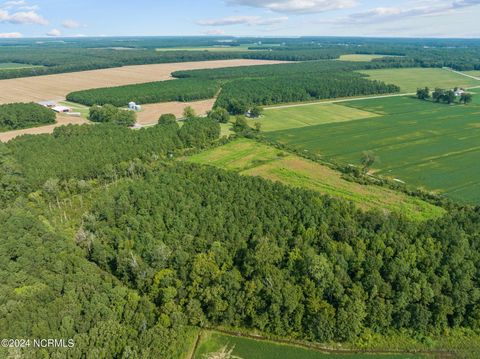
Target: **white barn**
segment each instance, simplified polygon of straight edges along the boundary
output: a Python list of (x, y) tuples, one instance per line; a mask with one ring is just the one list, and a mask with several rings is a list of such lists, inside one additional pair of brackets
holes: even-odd
[(59, 113), (67, 113), (71, 111), (71, 108), (65, 106), (57, 105), (51, 108), (51, 109), (56, 112)]

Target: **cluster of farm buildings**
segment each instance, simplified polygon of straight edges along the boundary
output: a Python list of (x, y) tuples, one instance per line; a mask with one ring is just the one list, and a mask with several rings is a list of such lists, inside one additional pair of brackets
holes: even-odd
[[(47, 108), (49, 108), (54, 111), (58, 113), (63, 113), (71, 115), (80, 115), (80, 113), (72, 112), (72, 108), (62, 105), (59, 104), (54, 101), (41, 101), (43, 102), (38, 102), (38, 104)], [(128, 105), (128, 109), (134, 111), (141, 111), (142, 107), (134, 102), (130, 102)]]
[(47, 108), (49, 108), (58, 113), (71, 113), (72, 109), (68, 107), (61, 105), (60, 105), (53, 101), (42, 101), (44, 102), (39, 102), (38, 104)]

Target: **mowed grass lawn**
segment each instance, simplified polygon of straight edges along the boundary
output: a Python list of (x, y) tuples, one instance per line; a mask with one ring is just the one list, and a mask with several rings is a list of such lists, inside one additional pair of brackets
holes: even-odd
[(473, 76), (478, 77), (480, 78), (480, 70), (476, 70), (478, 71), (465, 71), (466, 74)]
[(273, 140), (316, 153), (335, 160), (347, 163), (360, 164), (362, 153), (368, 150), (373, 152), (380, 158), (373, 166), (379, 173), (399, 179), (411, 185), (445, 193), (452, 198), (471, 203), (480, 204), (480, 167), (478, 163), (480, 156), (480, 107), (478, 90), (475, 90), (474, 103), (467, 105), (447, 105), (423, 101), (410, 97), (396, 97), (347, 102), (346, 105), (366, 111), (371, 111), (384, 115), (379, 117), (336, 124), (337, 123), (266, 133)]
[(26, 64), (14, 63), (0, 63), (0, 71), (3, 70), (22, 69), (27, 68), (42, 67), (44, 66), (38, 66)]
[(386, 354), (329, 354), (314, 350), (292, 345), (280, 344), (269, 341), (252, 339), (228, 335), (215, 332), (206, 332), (203, 335), (194, 357), (196, 359), (205, 359), (209, 354), (217, 352), (225, 347), (230, 350), (233, 349), (232, 354), (238, 358), (247, 359), (326, 359), (336, 359), (416, 359), (427, 358), (423, 355), (405, 354), (390, 355)]
[(421, 220), (439, 217), (444, 213), (443, 209), (431, 205), (423, 201), (383, 187), (362, 185), (342, 179), (341, 173), (319, 164), (282, 151), (262, 143), (246, 139), (241, 139), (217, 148), (200, 153), (188, 158), (188, 161), (201, 164), (207, 164), (229, 170), (235, 171), (243, 175), (258, 176), (292, 186), (311, 190), (324, 194), (345, 199), (353, 202), (361, 209), (377, 209), (381, 208), (388, 212), (402, 213), (410, 218)]
[(407, 93), (411, 93), (416, 92), (417, 88), (428, 86), (433, 90), (436, 87), (448, 89), (456, 87), (471, 87), (480, 85), (480, 81), (466, 77), (444, 69), (434, 68), (406, 68), (404, 69), (389, 69), (369, 70), (359, 71), (362, 73), (369, 75), (370, 79), (382, 81), (386, 83), (393, 84), (400, 86), (402, 92)]
[(66, 101), (61, 101), (59, 104), (63, 106), (65, 106), (71, 108), (72, 112), (76, 112), (80, 113), (82, 118), (88, 119), (89, 115), (89, 107), (77, 103)]
[(262, 131), (273, 131), (294, 128), (309, 126), (328, 123), (341, 122), (354, 120), (373, 117), (377, 116), (377, 114), (359, 109), (349, 107), (335, 104), (321, 103), (307, 104), (300, 106), (296, 106), (280, 108), (266, 108), (262, 117), (257, 120), (248, 120), (251, 126), (256, 122), (260, 122), (262, 126)]

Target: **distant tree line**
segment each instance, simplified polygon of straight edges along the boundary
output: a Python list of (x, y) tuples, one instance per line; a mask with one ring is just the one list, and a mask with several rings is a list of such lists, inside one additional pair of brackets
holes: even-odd
[(55, 123), (56, 115), (54, 111), (34, 103), (14, 103), (12, 104), (8, 104), (0, 105), (0, 132), (26, 128)]
[[(215, 46), (220, 44), (217, 40), (205, 38), (171, 39), (154, 38), (106, 39), (70, 39), (61, 43), (46, 41), (39, 43), (27, 39), (9, 41), (8, 45), (0, 46), (0, 62), (10, 62), (35, 65), (44, 67), (4, 70), (0, 71), (0, 79), (42, 75), (134, 65), (176, 62), (230, 59), (259, 59), (297, 61), (328, 60), (336, 59), (345, 54), (377, 54), (391, 56), (364, 63), (367, 68), (398, 67), (451, 67), (458, 70), (480, 70), (480, 44), (475, 40), (450, 40), (408, 39), (403, 40), (344, 38), (333, 37), (331, 38), (305, 38), (291, 39), (285, 38), (269, 39), (267, 45), (250, 47), (256, 51), (221, 51), (217, 48), (213, 51), (156, 51), (156, 48), (195, 47)], [(250, 44), (254, 42), (265, 41), (265, 39), (231, 39), (222, 45), (237, 47), (242, 44)]]

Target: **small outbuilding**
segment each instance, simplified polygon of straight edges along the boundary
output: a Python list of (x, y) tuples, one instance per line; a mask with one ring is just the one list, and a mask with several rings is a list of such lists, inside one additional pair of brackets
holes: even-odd
[(41, 101), (43, 102), (38, 102), (39, 105), (49, 108), (53, 108), (53, 107), (57, 106), (57, 103), (53, 101)]
[(136, 111), (141, 111), (141, 106), (136, 104), (135, 102), (131, 102), (128, 104), (128, 108), (131, 110)]
[(71, 111), (71, 108), (65, 106), (57, 105), (51, 108), (51, 109), (56, 112), (59, 113), (67, 113)]

